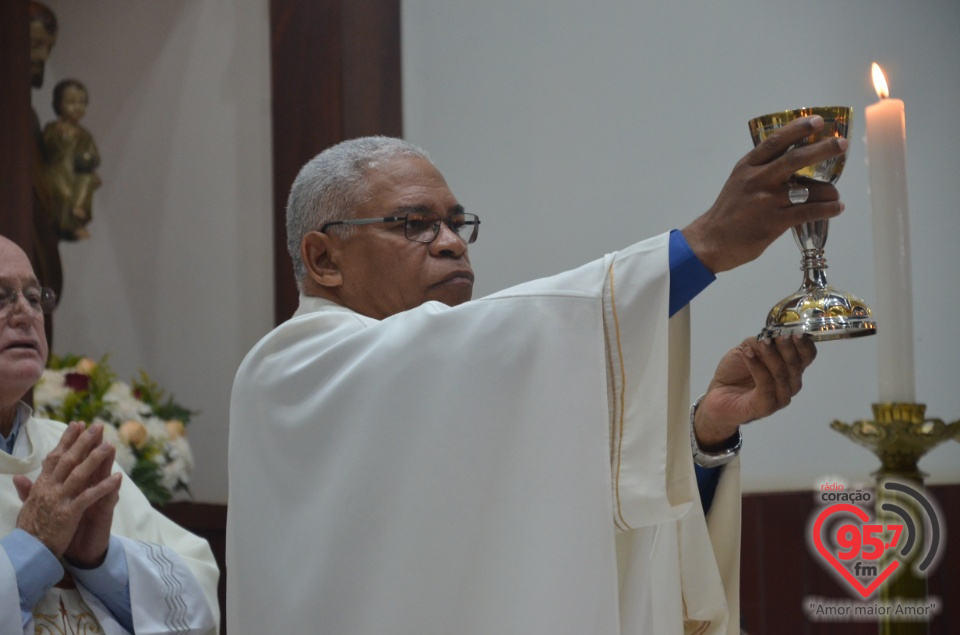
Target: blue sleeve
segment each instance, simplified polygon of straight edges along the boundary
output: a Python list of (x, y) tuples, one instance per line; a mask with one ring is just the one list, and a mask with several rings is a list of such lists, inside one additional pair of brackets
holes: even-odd
[(708, 513), (712, 504), (718, 482), (724, 466), (712, 468), (705, 468), (694, 464), (697, 482), (704, 514)]
[[(669, 239), (670, 294), (669, 303), (669, 313), (671, 317), (686, 305), (697, 295), (717, 278), (702, 264), (679, 230), (672, 230)], [(695, 464), (696, 478), (704, 513), (709, 512), (723, 467), (705, 468)]]
[(700, 261), (689, 245), (680, 231), (675, 229), (671, 231), (669, 239), (670, 294), (669, 301), (669, 313), (671, 317), (686, 305), (698, 294), (716, 279), (715, 275), (706, 268)]
[(33, 608), (46, 592), (63, 577), (63, 569), (58, 560), (46, 546), (30, 534), (20, 529), (16, 529), (0, 540), (0, 546), (6, 553), (15, 571), (20, 602), (22, 621), (24, 628), (32, 616)]
[(100, 566), (93, 569), (81, 569), (67, 565), (67, 568), (77, 581), (98, 598), (128, 632), (134, 633), (129, 586), (129, 574), (125, 551), (119, 540), (111, 536), (106, 558)]

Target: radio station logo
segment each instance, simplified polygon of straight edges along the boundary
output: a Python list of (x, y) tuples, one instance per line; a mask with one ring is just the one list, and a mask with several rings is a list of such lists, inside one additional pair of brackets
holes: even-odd
[[(939, 598), (930, 598), (926, 604), (919, 604), (907, 598), (895, 598), (897, 605), (883, 605), (876, 602), (877, 593), (911, 566), (916, 577), (927, 577), (935, 568), (944, 550), (945, 529), (934, 498), (914, 484), (886, 480), (877, 492), (845, 489), (845, 485), (835, 482), (822, 484), (817, 494), (818, 504), (811, 516), (807, 535), (812, 554), (832, 573), (857, 602), (833, 602), (821, 599), (817, 603), (805, 598), (807, 615), (813, 619), (874, 619), (878, 615), (899, 615), (906, 619), (930, 619), (940, 611)], [(882, 502), (877, 509), (878, 495)]]

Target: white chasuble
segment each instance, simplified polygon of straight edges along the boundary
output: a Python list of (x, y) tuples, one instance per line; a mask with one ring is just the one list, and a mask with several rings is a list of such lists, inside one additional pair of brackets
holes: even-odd
[[(227, 547), (228, 631), (233, 635), (270, 633), (377, 634), (649, 634), (737, 632), (738, 507), (708, 529), (700, 507), (689, 445), (688, 318), (686, 311), (668, 320), (668, 238), (665, 234), (561, 275), (528, 283), (453, 308), (432, 302), (378, 322), (322, 299), (302, 297), (299, 311), (253, 347), (239, 369), (232, 393)], [(723, 478), (713, 507), (738, 506), (739, 478), (734, 464)]]
[[(134, 631), (139, 634), (158, 634), (169, 633), (213, 635), (218, 632), (219, 607), (217, 598), (218, 568), (207, 542), (183, 529), (155, 510), (131, 480), (124, 478), (110, 531), (119, 541), (126, 555)], [(67, 573), (33, 608), (34, 619), (23, 627), (14, 569), (4, 550), (0, 548), (0, 635), (76, 633), (122, 635), (127, 633), (100, 600)], [(25, 474), (34, 482), (40, 472), (42, 459), (56, 447), (66, 427), (63, 423), (30, 417), (18, 436), (12, 456), (0, 451), (0, 535), (6, 535), (15, 529), (21, 504), (12, 479), (13, 474)]]

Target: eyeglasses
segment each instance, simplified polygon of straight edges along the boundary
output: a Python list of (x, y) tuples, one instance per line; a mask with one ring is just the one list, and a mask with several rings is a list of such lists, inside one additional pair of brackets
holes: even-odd
[(325, 232), (327, 228), (336, 225), (363, 225), (387, 222), (404, 222), (404, 236), (413, 242), (430, 243), (438, 236), (442, 222), (447, 225), (450, 229), (467, 244), (473, 244), (477, 239), (480, 220), (476, 215), (468, 213), (455, 213), (446, 218), (441, 217), (438, 213), (426, 211), (415, 211), (401, 215), (388, 217), (344, 220), (328, 222), (321, 226), (319, 232)]
[(52, 312), (56, 305), (57, 299), (56, 293), (52, 289), (33, 287), (21, 290), (9, 288), (0, 288), (0, 316), (5, 316), (10, 313), (17, 302), (18, 296), (22, 295), (27, 304), (28, 312), (35, 318), (42, 314)]

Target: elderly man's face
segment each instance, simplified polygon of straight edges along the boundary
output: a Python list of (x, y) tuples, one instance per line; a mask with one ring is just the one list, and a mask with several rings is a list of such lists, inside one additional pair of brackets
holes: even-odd
[[(362, 314), (379, 319), (414, 308), (432, 299), (453, 306), (471, 299), (473, 275), (465, 243), (443, 223), (433, 243), (420, 243), (406, 239), (402, 222), (355, 226), (352, 235), (340, 241), (335, 258), (342, 274), (342, 283), (337, 292), (342, 304)], [(356, 218), (369, 218), (399, 215), (410, 209), (433, 211), (445, 217), (460, 209), (458, 201), (448, 187), (443, 177), (430, 162), (420, 158), (405, 157), (387, 161), (378, 166), (370, 179), (372, 197), (357, 210)]]
[[(48, 350), (43, 325), (43, 315), (31, 311), (22, 295), (18, 295), (16, 302), (0, 309), (0, 407), (10, 406), (20, 399), (41, 376), (46, 362)], [(40, 287), (25, 253), (15, 244), (0, 236), (0, 288), (21, 292), (32, 289), (38, 291)]]

